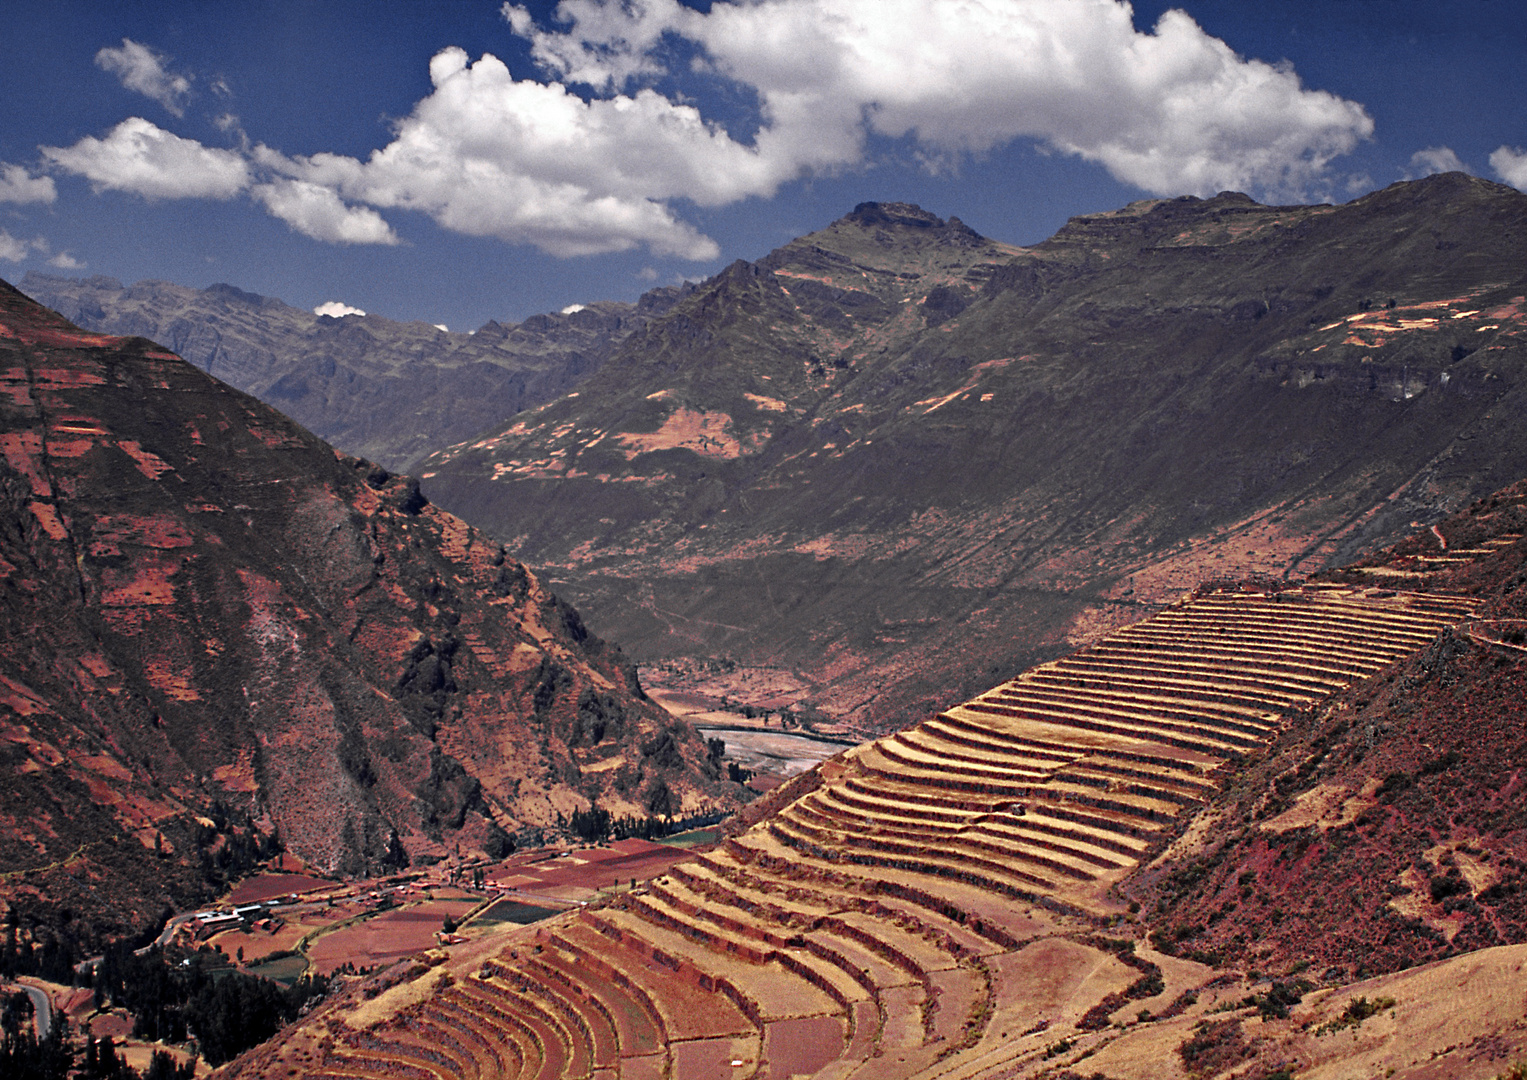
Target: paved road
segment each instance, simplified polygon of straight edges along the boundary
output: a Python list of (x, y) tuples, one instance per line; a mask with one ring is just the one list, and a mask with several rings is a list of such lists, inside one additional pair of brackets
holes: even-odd
[(51, 1002), (46, 991), (39, 988), (23, 984), (3, 984), (7, 995), (18, 989), (26, 993), (33, 1003), (34, 1011), (34, 1022), (39, 1039), (45, 1039), (51, 1028)]

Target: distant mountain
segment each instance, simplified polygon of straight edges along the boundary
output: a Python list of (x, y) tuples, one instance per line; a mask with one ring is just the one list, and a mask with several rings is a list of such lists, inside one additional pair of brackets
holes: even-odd
[(969, 696), (1001, 676), (1144, 615), (1207, 577), (1307, 573), (1369, 551), (1526, 473), (1527, 195), (1456, 172), (1396, 185), (1344, 205), (1265, 207), (1240, 194), (1149, 201), (1078, 219), (1030, 250), (1003, 246), (911, 205), (872, 203), (754, 263), (736, 262), (630, 338), (577, 392), (431, 457), (421, 472), (430, 496), (505, 542), (642, 661), (689, 655), (783, 670), (810, 705), (880, 730)]
[(556, 398), (593, 372), (623, 338), (669, 308), (684, 292), (675, 287), (652, 290), (635, 303), (597, 302), (567, 313), (540, 314), (513, 325), (491, 321), (473, 333), (447, 332), (423, 322), (400, 323), (374, 315), (321, 316), (222, 283), (198, 290), (155, 280), (126, 287), (112, 277), (64, 278), (30, 273), (20, 282), (21, 291), (84, 328), (105, 334), (149, 337), (210, 374), (274, 406), (337, 447), (403, 471), (432, 450), (469, 437), (525, 409)]
[(628, 664), (496, 542), (427, 502), (414, 481), (336, 452), (284, 417), (144, 339), (85, 334), (0, 282), (0, 861), (0, 896), (11, 906), (45, 900), (97, 919), (100, 933), (135, 928), (169, 901), (181, 909), (278, 840), (290, 852), (325, 870), (357, 873), (445, 855), (458, 845), (499, 854), (597, 801), (616, 815), (664, 814), (734, 806), (737, 786), (721, 781), (697, 734), (645, 699)]

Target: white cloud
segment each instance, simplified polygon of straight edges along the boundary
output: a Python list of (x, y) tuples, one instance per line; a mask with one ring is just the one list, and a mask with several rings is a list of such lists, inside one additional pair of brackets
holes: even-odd
[(5, 229), (0, 229), (0, 259), (15, 263), (21, 261), (27, 257), (31, 249), (36, 246), (34, 242), (22, 240), (12, 237)]
[(1527, 152), (1520, 148), (1513, 148), (1502, 145), (1491, 154), (1489, 160), (1491, 166), (1499, 177), (1506, 183), (1527, 193)]
[(57, 196), (54, 180), (48, 176), (32, 177), (23, 166), (0, 163), (0, 203), (53, 203)]
[(190, 97), (191, 85), (189, 77), (168, 72), (164, 66), (167, 57), (125, 37), (121, 48), (102, 48), (94, 58), (97, 66), (118, 76), (124, 87), (155, 100), (176, 117), (184, 116), (184, 102)]
[[(1163, 195), (1242, 189), (1264, 198), (1301, 198), (1335, 184), (1327, 165), (1373, 132), (1363, 106), (1303, 85), (1290, 66), (1243, 58), (1180, 11), (1167, 11), (1150, 33), (1137, 32), (1125, 0), (716, 0), (706, 14), (667, 0), (562, 0), (548, 29), (513, 2), (502, 13), (554, 81), (515, 80), (502, 60), (444, 48), (429, 63), (433, 90), (396, 124), (391, 141), (363, 159), (331, 153), (294, 157), (248, 142), (232, 115), (218, 122), (241, 139), (239, 151), (210, 149), (133, 118), (105, 137), (43, 152), (55, 166), (87, 176), (97, 185), (158, 197), (249, 195), (299, 233), (332, 243), (398, 243), (379, 210), (417, 210), (453, 232), (531, 244), (561, 257), (631, 249), (706, 261), (720, 254), (716, 243), (678, 215), (676, 200), (707, 207), (774, 195), (786, 182), (865, 166), (886, 140), (905, 140), (929, 169), (940, 170), (1017, 140), (1098, 163), (1123, 182)], [(682, 98), (652, 88), (678, 56), (708, 78), (727, 80), (759, 105), (757, 131), (741, 140)], [(163, 72), (162, 59), (128, 41), (113, 56), (139, 49)]]
[(77, 259), (65, 252), (60, 252), (48, 260), (49, 264), (56, 268), (68, 270), (76, 270), (85, 268), (87, 264)]
[(85, 137), (70, 147), (41, 147), (44, 157), (58, 169), (87, 177), (97, 190), (121, 190), (152, 199), (200, 198), (227, 200), (246, 193), (273, 215), (303, 235), (326, 242), (353, 244), (396, 244), (400, 241), (382, 216), (371, 207), (347, 205), (332, 187), (270, 172), (291, 171), (292, 164), (280, 154), (260, 146), (244, 152), (210, 147), (164, 130), (144, 119), (135, 117), (122, 121), (103, 138)]
[[(605, 91), (654, 72), (664, 33), (697, 42), (716, 72), (756, 90), (764, 119), (742, 172), (727, 177), (736, 194), (768, 195), (786, 178), (857, 164), (865, 158), (868, 136), (912, 137), (930, 162), (943, 162), (1023, 138), (1100, 163), (1118, 179), (1158, 194), (1211, 194), (1226, 187), (1292, 196), (1323, 179), (1327, 163), (1371, 134), (1373, 123), (1359, 104), (1305, 88), (1290, 67), (1241, 58), (1178, 10), (1167, 11), (1150, 35), (1134, 31), (1129, 5), (1114, 0), (1017, 0), (999, 5), (981, 0), (760, 0), (714, 4), (707, 16), (668, 0), (636, 0), (618, 5), (592, 0), (565, 0), (556, 11), (565, 29), (541, 30), (521, 6), (504, 5), (512, 29), (531, 40), (535, 57), (555, 75)], [(724, 194), (703, 183), (682, 193), (701, 203)]]
[(251, 196), (276, 217), (286, 222), (296, 231), (311, 238), (333, 243), (358, 244), (397, 244), (399, 240), (385, 220), (372, 208), (347, 206), (332, 189), (310, 182), (282, 177), (268, 183), (257, 184), (251, 190)]
[(1429, 147), (1412, 154), (1406, 174), (1407, 179), (1424, 177), (1452, 171), (1469, 172), (1467, 168), (1452, 149), (1444, 146)]
[(337, 301), (329, 301), (319, 305), (313, 309), (315, 315), (340, 318), (347, 315), (365, 316), (366, 312), (356, 307)]
[(145, 119), (134, 117), (122, 121), (102, 140), (87, 135), (69, 148), (41, 147), (43, 155), (58, 168), (89, 178), (96, 190), (122, 190), (150, 198), (198, 198), (229, 199), (245, 190), (251, 182), (249, 166), (241, 155), (233, 151), (205, 147), (194, 140), (182, 138), (160, 128)]
[(627, 250), (644, 243), (656, 251), (696, 259), (715, 258), (720, 249), (677, 216), (662, 201), (682, 195), (710, 205), (732, 201), (760, 188), (750, 177), (758, 156), (705, 123), (695, 108), (675, 104), (650, 90), (586, 102), (560, 85), (513, 80), (503, 62), (488, 54), (472, 65), (463, 51), (452, 48), (435, 55), (429, 68), (435, 88), (398, 126), (394, 141), (364, 161), (326, 153), (287, 161), (268, 151), (259, 160), (373, 206), (419, 210), (452, 231), (533, 244), (559, 256)]

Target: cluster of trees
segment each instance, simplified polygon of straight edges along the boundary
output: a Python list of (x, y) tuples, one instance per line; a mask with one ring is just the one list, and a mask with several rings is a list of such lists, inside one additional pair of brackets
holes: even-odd
[(225, 885), (245, 875), (262, 863), (280, 854), (283, 849), (278, 833), (262, 834), (247, 814), (233, 811), (220, 801), (214, 801), (206, 816), (212, 825), (197, 822), (194, 838), (204, 880), (213, 885)]
[(179, 1042), (195, 1036), (205, 1059), (215, 1067), (272, 1036), (284, 1022), (293, 1020), (309, 1000), (325, 995), (329, 981), (322, 977), (303, 978), (288, 989), (272, 981), (235, 971), (222, 954), (205, 948), (173, 967), (156, 947), (139, 956), (125, 942), (107, 948), (95, 974), (97, 998), (128, 1010), (134, 1017), (134, 1036), (145, 1040)]
[(611, 838), (618, 840), (635, 837), (650, 840), (678, 831), (672, 818), (653, 815), (638, 817), (629, 815), (616, 818), (595, 802), (588, 811), (574, 811), (569, 824), (573, 832), (586, 842), (596, 842)]
[(196, 1063), (194, 1058), (179, 1064), (172, 1055), (164, 1051), (154, 1051), (147, 1071), (140, 1074), (117, 1055), (116, 1048), (110, 1035), (97, 1039), (87, 1039), (82, 1076), (85, 1080), (194, 1080)]
[(29, 926), (23, 939), (18, 913), (13, 907), (7, 916), (3, 943), (0, 947), (0, 977), (11, 980), (20, 975), (36, 976), (51, 981), (70, 985), (74, 979), (74, 967), (83, 957), (82, 947), (74, 932), (72, 914), (66, 909), (59, 911), (55, 926), (36, 924)]
[(603, 839), (610, 834), (612, 823), (611, 813), (594, 802), (587, 811), (575, 810), (571, 817), (570, 826), (573, 832), (587, 843)]
[(617, 818), (594, 802), (587, 811), (575, 810), (567, 824), (577, 836), (589, 843), (610, 839), (618, 840), (632, 838), (651, 840), (715, 824), (723, 818), (723, 813), (709, 813), (676, 819), (669, 815), (648, 815), (644, 817), (628, 815)]
[(73, 1065), (74, 1051), (69, 1041), (67, 1022), (61, 1017), (50, 1029), (46, 1038), (38, 1039), (33, 1028), (33, 1007), (30, 997), (19, 991), (6, 997), (0, 1012), (0, 1075), (10, 1080), (65, 1080)]

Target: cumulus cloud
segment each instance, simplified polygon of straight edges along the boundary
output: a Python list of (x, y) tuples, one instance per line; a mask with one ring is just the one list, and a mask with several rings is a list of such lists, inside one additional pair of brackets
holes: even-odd
[(141, 118), (131, 117), (119, 123), (104, 139), (86, 136), (70, 147), (41, 147), (44, 157), (59, 169), (86, 177), (97, 190), (121, 190), (152, 199), (198, 198), (229, 199), (245, 190), (251, 182), (249, 166), (241, 155), (232, 151), (205, 147), (199, 142), (174, 135)]
[[(335, 243), (398, 243), (379, 210), (416, 210), (453, 232), (531, 244), (560, 257), (647, 248), (654, 253), (706, 261), (720, 254), (716, 243), (679, 215), (680, 202), (709, 207), (773, 196), (785, 182), (867, 166), (887, 141), (900, 140), (935, 171), (1018, 140), (1097, 163), (1119, 180), (1161, 196), (1242, 189), (1265, 198), (1300, 198), (1330, 187), (1329, 163), (1372, 134), (1373, 122), (1360, 104), (1303, 85), (1290, 66), (1241, 57), (1179, 10), (1166, 12), (1148, 34), (1136, 30), (1125, 0), (718, 0), (704, 14), (672, 0), (563, 0), (546, 26), (515, 2), (501, 8), (512, 32), (527, 40), (544, 78), (516, 80), (499, 58), (445, 48), (430, 61), (431, 92), (395, 125), (391, 141), (362, 158), (324, 152), (295, 158), (247, 141), (231, 115), (221, 124), (240, 139), (238, 151), (210, 149), (134, 118), (105, 138), (43, 151), (56, 166), (147, 197), (250, 197), (303, 235)], [(733, 99), (758, 103), (753, 131), (735, 135), (677, 91), (658, 91), (697, 76), (731, 85)]]
[(1499, 177), (1506, 183), (1527, 193), (1527, 151), (1502, 145), (1491, 154), (1489, 160), (1491, 166)]
[(747, 172), (731, 181), (748, 194), (769, 194), (784, 179), (859, 163), (869, 136), (911, 137), (934, 163), (1022, 139), (1100, 163), (1116, 178), (1157, 194), (1211, 194), (1228, 187), (1289, 196), (1322, 179), (1329, 162), (1372, 133), (1372, 122), (1361, 105), (1303, 85), (1290, 67), (1241, 57), (1179, 10), (1167, 11), (1149, 35), (1134, 30), (1130, 6), (1117, 0), (1018, 0), (1001, 4), (972, 0), (759, 0), (714, 4), (707, 16), (669, 0), (637, 0), (617, 5), (594, 0), (564, 0), (557, 10), (560, 28), (541, 29), (523, 7), (506, 3), (503, 13), (546, 69), (569, 81), (608, 91), (655, 73), (666, 35), (693, 40), (715, 72), (754, 89), (763, 109)]
[[(52, 249), (48, 240), (41, 236), (28, 240), (11, 236), (7, 231), (0, 229), (0, 260), (20, 262), (33, 255), (48, 256)], [(72, 270), (82, 269), (87, 265), (64, 251), (52, 255), (47, 260), (48, 264), (59, 269)]]
[(339, 318), (348, 315), (364, 316), (367, 312), (356, 307), (337, 301), (329, 301), (319, 305), (313, 309), (315, 315)]
[(52, 204), (57, 196), (54, 180), (48, 176), (32, 177), (23, 166), (0, 163), (0, 203), (37, 203)]
[(286, 178), (279, 178), (271, 182), (258, 184), (251, 189), (251, 196), (296, 231), (311, 238), (334, 243), (353, 244), (397, 244), (398, 239), (386, 221), (372, 208), (347, 206), (332, 189), (311, 182)]
[(1407, 179), (1424, 177), (1452, 171), (1469, 172), (1467, 168), (1452, 149), (1444, 146), (1431, 147), (1418, 151), (1412, 155), (1406, 175)]
[(449, 48), (436, 55), (429, 68), (435, 90), (399, 123), (394, 140), (365, 160), (324, 153), (285, 162), (268, 153), (261, 160), (296, 177), (334, 189), (347, 198), (377, 206), (418, 210), (452, 231), (532, 244), (560, 256), (626, 250), (644, 243), (656, 251), (697, 259), (714, 258), (720, 249), (675, 215), (663, 200), (684, 196), (709, 205), (730, 201), (758, 188), (747, 180), (757, 156), (705, 123), (694, 107), (674, 104), (651, 90), (586, 102), (560, 84), (514, 80), (501, 60), (486, 54), (473, 65), (461, 49)]
[(167, 58), (144, 45), (124, 37), (121, 48), (102, 48), (95, 56), (95, 64), (102, 69), (116, 74), (125, 88), (144, 95), (157, 102), (176, 117), (184, 116), (184, 104), (191, 93), (191, 82), (188, 76), (170, 73), (164, 66)]
[(88, 178), (97, 191), (120, 190), (151, 199), (203, 198), (223, 201), (245, 194), (297, 232), (320, 241), (348, 244), (396, 244), (400, 240), (375, 208), (347, 205), (334, 188), (280, 173), (291, 171), (292, 164), (280, 154), (263, 147), (240, 150), (210, 148), (195, 140), (180, 137), (136, 116), (121, 122), (103, 138), (85, 137), (69, 147), (41, 147), (43, 155), (55, 168)]
[(0, 259), (14, 263), (19, 262), (27, 257), (31, 249), (35, 246), (35, 242), (22, 240), (11, 236), (8, 231), (0, 228)]

